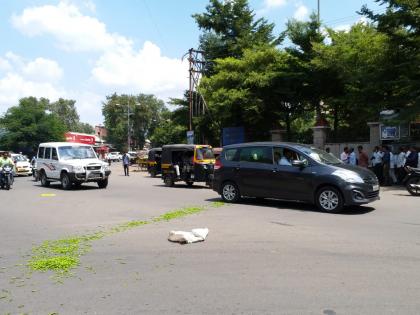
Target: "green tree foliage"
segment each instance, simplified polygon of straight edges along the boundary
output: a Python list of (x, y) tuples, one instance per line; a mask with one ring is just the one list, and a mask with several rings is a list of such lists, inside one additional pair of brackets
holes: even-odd
[(75, 105), (76, 101), (74, 100), (69, 100), (60, 98), (57, 102), (49, 103), (48, 108), (50, 111), (58, 116), (63, 123), (66, 128), (66, 131), (78, 132), (92, 134), (94, 133), (94, 128), (90, 124), (81, 122), (80, 118)]
[(32, 97), (29, 97), (20, 99), (19, 105), (9, 108), (5, 114), (0, 120), (0, 126), (6, 131), (0, 139), (0, 148), (10, 150), (17, 152), (21, 151), (28, 154), (34, 154), (39, 144), (43, 142), (60, 141), (64, 140), (64, 135), (66, 128), (58, 116), (49, 110), (50, 106), (48, 99), (43, 98), (39, 99)]
[(216, 0), (211, 0), (205, 12), (201, 14), (194, 14), (193, 17), (196, 21), (199, 27), (203, 32), (200, 38), (200, 49), (204, 51), (205, 59), (211, 62), (216, 59), (230, 57), (241, 57), (244, 50), (256, 45), (275, 45), (280, 43), (282, 38), (273, 36), (274, 25), (263, 18), (256, 19), (254, 13), (250, 8), (247, 0), (226, 1)]
[(373, 25), (367, 25), (360, 23), (355, 25), (348, 31), (335, 31), (331, 29), (327, 30), (331, 42), (328, 46), (320, 43), (314, 45), (315, 56), (312, 60), (312, 65), (323, 73), (330, 72), (334, 80), (335, 90), (331, 90), (325, 94), (323, 100), (332, 115), (334, 133), (337, 139), (339, 128), (345, 129), (348, 137), (357, 138), (361, 130), (367, 131), (366, 121), (378, 120), (379, 112), (385, 108), (383, 91), (387, 88), (386, 79), (388, 75), (386, 66), (389, 62), (388, 37), (378, 32)]
[(130, 114), (130, 128), (132, 147), (142, 148), (146, 139), (151, 136), (161, 120), (162, 113), (166, 110), (163, 102), (152, 95), (139, 94), (135, 96), (129, 95), (120, 95), (114, 94), (107, 97), (102, 110), (105, 121), (105, 126), (108, 130), (108, 134), (107, 141), (112, 144), (121, 151), (127, 149), (128, 117), (128, 107)]
[(216, 60), (216, 74), (208, 78), (204, 78), (201, 85), (201, 91), (208, 102), (211, 116), (216, 117), (218, 121), (217, 126), (244, 126), (246, 130), (253, 131), (249, 135), (249, 140), (260, 140), (267, 139), (269, 130), (273, 127), (277, 127), (280, 122), (284, 122), (290, 134), (291, 121), (304, 110), (304, 105), (301, 101), (301, 84), (304, 74), (304, 69), (298, 58), (272, 47), (261, 47), (253, 49), (245, 50), (242, 59), (230, 58)]
[(420, 68), (420, 2), (417, 0), (374, 0), (387, 8), (384, 13), (376, 14), (365, 5), (360, 12), (376, 23), (378, 31), (388, 36), (390, 40), (388, 52), (390, 60), (386, 65), (388, 74), (387, 81), (387, 86), (384, 90), (385, 100), (388, 107), (393, 109), (403, 107), (412, 115), (418, 114), (420, 110), (420, 82), (419, 78)]

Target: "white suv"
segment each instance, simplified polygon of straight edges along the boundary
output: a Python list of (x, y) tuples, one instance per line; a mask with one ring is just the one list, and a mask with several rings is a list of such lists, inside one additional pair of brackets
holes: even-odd
[(111, 172), (108, 165), (97, 158), (96, 154), (91, 146), (77, 143), (43, 143), (39, 145), (37, 157), (37, 170), (42, 186), (47, 187), (53, 181), (60, 181), (63, 189), (71, 189), (73, 184), (79, 187), (82, 183), (91, 182), (97, 182), (99, 188), (106, 188), (108, 184), (108, 178)]

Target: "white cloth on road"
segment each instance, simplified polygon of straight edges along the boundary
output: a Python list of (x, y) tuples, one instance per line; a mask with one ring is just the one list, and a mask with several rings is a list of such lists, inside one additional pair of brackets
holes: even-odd
[(199, 228), (191, 230), (191, 232), (183, 231), (170, 231), (169, 235), (168, 240), (172, 242), (177, 242), (183, 244), (187, 243), (187, 244), (191, 243), (200, 242), (205, 240), (209, 232), (209, 228)]

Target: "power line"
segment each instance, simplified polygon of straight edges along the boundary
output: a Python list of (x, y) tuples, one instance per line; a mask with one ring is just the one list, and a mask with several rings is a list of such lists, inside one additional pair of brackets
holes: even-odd
[(151, 10), (147, 3), (147, 0), (142, 0), (142, 2), (144, 5), (148, 14), (149, 18), (152, 23), (159, 38), (164, 49), (167, 51), (167, 47), (166, 46), (165, 41), (156, 22), (156, 21), (153, 17)]

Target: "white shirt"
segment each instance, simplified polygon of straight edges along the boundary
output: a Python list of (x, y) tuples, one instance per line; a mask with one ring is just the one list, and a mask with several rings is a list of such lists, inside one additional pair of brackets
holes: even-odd
[(278, 164), (281, 165), (288, 166), (292, 166), (291, 162), (285, 157), (283, 156), (280, 160)]
[(377, 151), (373, 153), (373, 157), (374, 157), (373, 161), (373, 165), (376, 165), (382, 163), (382, 160), (384, 153), (379, 151)]
[(391, 151), (390, 154), (390, 168), (393, 168), (391, 169), (395, 168), (396, 160), (396, 155), (394, 155)]
[(343, 151), (340, 156), (341, 161), (345, 163), (346, 163), (350, 162), (348, 161), (349, 157), (348, 154)]
[(354, 165), (356, 165), (356, 156), (355, 152), (351, 152), (353, 153), (350, 153), (349, 158), (349, 164)]
[(420, 168), (420, 151), (418, 154), (418, 163), (417, 168)]
[(400, 152), (397, 157), (396, 160), (396, 167), (399, 168), (404, 167), (406, 159), (405, 153), (404, 152)]

